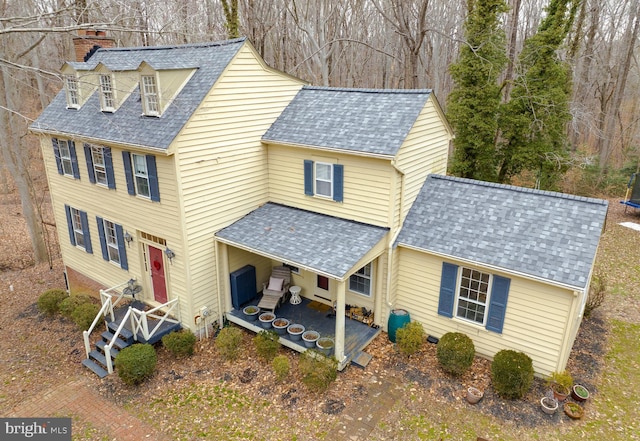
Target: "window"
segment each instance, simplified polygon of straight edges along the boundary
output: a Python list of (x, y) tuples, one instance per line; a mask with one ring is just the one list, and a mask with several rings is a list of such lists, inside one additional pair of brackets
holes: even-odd
[(141, 77), (141, 91), (143, 99), (144, 109), (144, 113), (147, 115), (151, 115), (155, 116), (159, 115), (158, 102), (158, 97), (156, 84), (156, 80), (155, 76), (151, 75), (145, 75)]
[(458, 293), (456, 313), (457, 317), (472, 321), (481, 324), (485, 324), (485, 312), (487, 308), (487, 303), (489, 290), (490, 276), (489, 274), (467, 268), (462, 268), (460, 287)]
[(155, 156), (151, 155), (143, 155), (124, 151), (123, 154), (123, 159), (125, 170), (125, 174), (127, 181), (127, 187), (129, 195), (137, 195), (156, 201), (160, 201), (159, 188)]
[(349, 288), (350, 290), (366, 296), (371, 296), (371, 273), (372, 265), (373, 264), (369, 263), (352, 275), (349, 280)]
[(327, 277), (318, 275), (317, 278), (317, 287), (324, 290), (328, 291), (329, 289), (329, 280)]
[(73, 108), (78, 108), (79, 106), (78, 83), (77, 78), (73, 75), (68, 75), (65, 77), (66, 87), (67, 103), (68, 107)]
[(72, 245), (83, 249), (88, 253), (92, 253), (92, 248), (88, 223), (87, 213), (72, 207), (65, 205), (70, 241)]
[(300, 274), (300, 269), (297, 267), (289, 264), (283, 263), (282, 265), (290, 269), (292, 273), (296, 274)]
[(124, 244), (124, 234), (122, 226), (113, 222), (96, 216), (103, 258), (104, 260), (118, 265), (123, 269), (128, 270), (128, 265), (126, 250)]
[(91, 146), (91, 155), (93, 163), (94, 172), (96, 183), (107, 186), (107, 176), (104, 156), (102, 147)]
[(316, 162), (309, 160), (304, 160), (304, 189), (305, 195), (312, 196), (316, 195), (327, 198), (330, 198), (337, 202), (343, 202), (343, 181), (344, 169), (342, 164), (332, 164), (320, 162)]
[(115, 180), (111, 150), (109, 147), (97, 146), (89, 144), (84, 144), (84, 150), (90, 182), (104, 186), (115, 190)]
[(55, 159), (59, 175), (73, 176), (76, 180), (80, 178), (75, 147), (75, 143), (70, 140), (62, 140), (53, 138), (52, 141)]
[(111, 75), (107, 74), (101, 74), (100, 77), (101, 103), (103, 111), (113, 111), (115, 108), (115, 101)]

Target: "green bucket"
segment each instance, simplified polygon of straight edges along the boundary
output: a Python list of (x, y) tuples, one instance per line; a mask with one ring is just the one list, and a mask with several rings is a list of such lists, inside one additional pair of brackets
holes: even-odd
[(389, 315), (388, 324), (388, 335), (391, 342), (396, 342), (396, 334), (397, 330), (403, 327), (410, 322), (410, 316), (409, 312), (403, 309), (393, 309)]

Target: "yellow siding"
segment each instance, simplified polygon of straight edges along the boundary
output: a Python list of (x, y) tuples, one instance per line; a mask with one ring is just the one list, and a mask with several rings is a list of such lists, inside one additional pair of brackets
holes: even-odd
[(449, 143), (451, 136), (433, 99), (430, 98), (421, 113), (402, 146), (397, 156), (397, 166), (405, 175), (404, 192), (402, 204), (402, 220), (406, 216), (421, 188), (427, 175), (431, 173), (445, 175), (448, 157)]
[(442, 259), (435, 256), (399, 247), (397, 296), (393, 307), (407, 309), (413, 319), (421, 322), (429, 335), (439, 337), (448, 332), (463, 332), (473, 340), (478, 354), (490, 358), (501, 349), (511, 349), (524, 352), (532, 358), (536, 374), (547, 375), (562, 367), (561, 353), (565, 339), (569, 332), (569, 317), (575, 300), (572, 291), (511, 275), (484, 270), (511, 279), (506, 315), (502, 334), (498, 334), (459, 319), (450, 319), (437, 314), (442, 263)]
[[(336, 153), (319, 152), (308, 149), (269, 145), (269, 193), (270, 201), (308, 210), (379, 226), (389, 226), (389, 211), (392, 199), (392, 192), (395, 173), (388, 160), (379, 159)], [(326, 198), (315, 196), (311, 197), (304, 194), (304, 159), (344, 165), (344, 202), (340, 203)]]
[[(194, 312), (204, 304), (217, 310), (218, 300), (217, 279), (213, 238), (215, 232), (240, 218), (267, 201), (268, 189), (267, 155), (260, 138), (302, 86), (302, 82), (294, 80), (287, 76), (265, 68), (249, 45), (245, 44), (179, 135), (170, 150), (175, 153), (179, 189), (184, 219), (184, 232), (187, 244), (185, 253), (190, 265), (189, 272), (188, 288), (192, 298)], [(221, 278), (229, 276), (222, 273)]]

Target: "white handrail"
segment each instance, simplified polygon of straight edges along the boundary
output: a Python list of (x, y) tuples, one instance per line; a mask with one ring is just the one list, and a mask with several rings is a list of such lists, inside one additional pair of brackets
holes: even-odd
[[(136, 337), (138, 332), (141, 332), (145, 340), (149, 340), (166, 320), (171, 323), (179, 323), (179, 320), (169, 318), (169, 314), (176, 308), (179, 299), (174, 299), (166, 303), (158, 306), (148, 311), (141, 311), (135, 308), (129, 308), (132, 310), (133, 314), (131, 318), (131, 323), (133, 330), (134, 337)], [(155, 327), (150, 332), (148, 326), (148, 317), (159, 320)], [(153, 313), (166, 307), (169, 306), (168, 310), (164, 311), (165, 314), (161, 316)]]
[(120, 324), (115, 332), (110, 342), (106, 345), (104, 349), (107, 367), (107, 370), (109, 374), (113, 373), (113, 365), (111, 357), (111, 350), (114, 345), (124, 326), (131, 313), (132, 309), (131, 306), (127, 311)]
[[(113, 318), (113, 306), (111, 302), (111, 296), (106, 295), (103, 301), (102, 307), (99, 311), (88, 330), (83, 331), (83, 338), (85, 347), (86, 357), (89, 358), (89, 354), (91, 350), (91, 346), (90, 344), (89, 337), (91, 333), (96, 326), (100, 318), (105, 316), (107, 313), (107, 311), (110, 311)], [(102, 297), (102, 290), (101, 295)]]

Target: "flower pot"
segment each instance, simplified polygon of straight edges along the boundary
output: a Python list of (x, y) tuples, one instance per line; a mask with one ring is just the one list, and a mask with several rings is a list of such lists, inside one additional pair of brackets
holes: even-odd
[(272, 326), (275, 331), (280, 335), (285, 335), (287, 331), (286, 330), (290, 323), (289, 320), (282, 318), (277, 318), (272, 322)]
[(242, 311), (246, 320), (251, 321), (256, 321), (258, 317), (261, 309), (256, 306), (252, 305), (249, 306), (245, 307)]
[(554, 398), (544, 396), (540, 401), (543, 412), (549, 415), (552, 415), (557, 411), (558, 407), (558, 401)]
[(559, 384), (555, 384), (551, 387), (553, 392), (554, 398), (560, 402), (561, 402), (565, 401), (568, 396), (570, 392), (570, 390), (564, 386), (558, 385)]
[(474, 387), (470, 387), (467, 389), (467, 393), (466, 397), (467, 401), (471, 404), (475, 404), (479, 402), (482, 399), (483, 395), (483, 391), (480, 390)]
[(565, 414), (567, 414), (570, 418), (575, 419), (581, 419), (584, 414), (584, 409), (578, 404), (570, 402), (566, 402), (563, 407)]
[(269, 312), (265, 312), (265, 313), (260, 314), (258, 319), (259, 319), (261, 326), (265, 329), (269, 329), (272, 327), (272, 323), (275, 319), (276, 318), (275, 314)]
[(572, 387), (571, 396), (574, 400), (578, 402), (582, 402), (586, 401), (589, 397), (590, 394), (588, 390), (585, 386), (578, 384), (577, 384)]
[(316, 346), (318, 350), (322, 353), (327, 356), (331, 355), (334, 348), (334, 342), (333, 338), (325, 337), (320, 337), (316, 342)]
[(302, 334), (305, 330), (304, 326), (300, 324), (292, 324), (287, 327), (287, 331), (291, 340), (294, 341), (300, 341), (301, 339)]
[(306, 348), (312, 348), (316, 347), (316, 341), (320, 338), (320, 334), (316, 331), (310, 330), (306, 330), (302, 335), (302, 339)]

